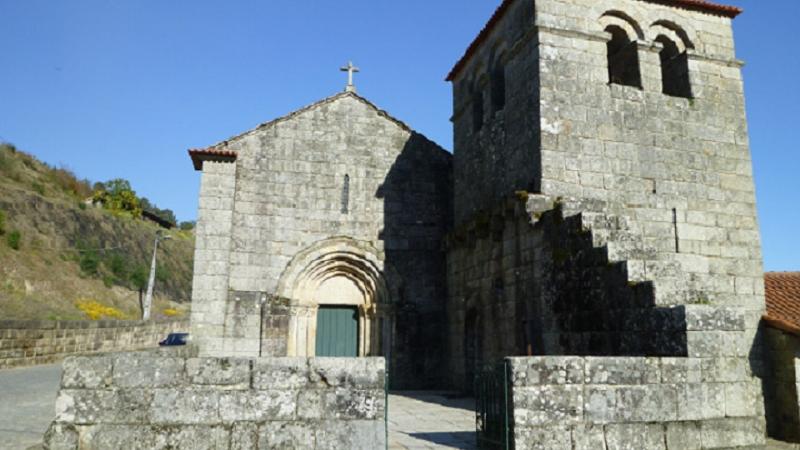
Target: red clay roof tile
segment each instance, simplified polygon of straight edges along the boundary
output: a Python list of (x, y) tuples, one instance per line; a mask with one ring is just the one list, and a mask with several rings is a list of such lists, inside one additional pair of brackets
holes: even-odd
[(188, 152), (192, 160), (195, 170), (202, 170), (202, 163), (207, 160), (216, 161), (223, 161), (230, 162), (235, 161), (237, 157), (237, 152), (225, 150), (220, 150), (213, 148), (208, 148), (206, 149), (190, 149)]
[(775, 327), (783, 330), (800, 334), (800, 272), (770, 272), (765, 274), (765, 289), (767, 312), (764, 317), (765, 321), (769, 324)]

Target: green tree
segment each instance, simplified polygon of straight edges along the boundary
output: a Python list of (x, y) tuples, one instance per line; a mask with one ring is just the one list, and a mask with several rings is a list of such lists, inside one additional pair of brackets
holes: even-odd
[(194, 221), (182, 221), (179, 226), (181, 230), (186, 231), (192, 230), (196, 227), (196, 222)]
[(130, 275), (129, 279), (134, 289), (141, 291), (145, 289), (148, 280), (148, 276), (147, 269), (141, 265), (137, 265)]
[(122, 212), (127, 213), (136, 218), (141, 217), (142, 209), (138, 198), (132, 189), (129, 181), (120, 178), (110, 180), (104, 183), (96, 183), (93, 196), (94, 200), (99, 202), (107, 209), (113, 212), (120, 213)]

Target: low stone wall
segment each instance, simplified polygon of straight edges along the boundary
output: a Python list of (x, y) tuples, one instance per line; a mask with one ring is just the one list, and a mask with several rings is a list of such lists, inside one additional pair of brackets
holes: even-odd
[(176, 357), (136, 352), (132, 353), (66, 358), (61, 388), (56, 404), (56, 418), (45, 436), (45, 448), (62, 450), (123, 448), (162, 449), (261, 449), (284, 448), (322, 449), (380, 449), (385, 447), (385, 363), (383, 358), (263, 358), (249, 359)]
[(766, 373), (765, 380), (765, 402), (768, 433), (770, 437), (790, 442), (800, 443), (800, 336), (768, 326), (764, 327), (766, 352), (769, 369)]
[(99, 352), (136, 350), (154, 347), (171, 332), (188, 332), (189, 324), (187, 320), (170, 320), (163, 321), (0, 321), (0, 369), (31, 365), (52, 363), (70, 355)]
[(759, 383), (747, 375), (746, 360), (738, 358), (656, 358), (634, 357), (532, 357), (528, 358), (508, 358), (512, 386), (513, 432), (516, 449), (577, 450), (689, 450), (733, 448), (763, 449), (765, 444), (765, 427)]

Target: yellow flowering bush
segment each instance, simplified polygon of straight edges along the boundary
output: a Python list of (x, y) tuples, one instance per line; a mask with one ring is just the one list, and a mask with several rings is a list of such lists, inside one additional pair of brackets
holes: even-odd
[(119, 319), (125, 319), (124, 313), (115, 308), (104, 305), (94, 300), (86, 299), (76, 301), (77, 308), (87, 315), (88, 318), (92, 320), (98, 320), (104, 317), (106, 318)]
[(180, 316), (184, 313), (173, 308), (167, 308), (162, 311), (163, 315), (170, 317)]

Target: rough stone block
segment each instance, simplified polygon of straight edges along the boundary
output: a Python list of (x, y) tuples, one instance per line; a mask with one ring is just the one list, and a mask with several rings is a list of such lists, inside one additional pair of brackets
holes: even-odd
[(661, 371), (662, 383), (671, 384), (698, 383), (702, 381), (701, 368), (701, 360), (696, 358), (660, 358), (661, 364)]
[(530, 426), (537, 426), (553, 424), (566, 424), (579, 422), (583, 416), (583, 387), (570, 385), (555, 385), (551, 386), (538, 386), (514, 389), (514, 422)]
[(667, 448), (670, 450), (676, 449), (685, 450), (701, 450), (701, 434), (699, 422), (671, 422), (666, 425), (666, 436)]
[(603, 385), (587, 385), (585, 389), (584, 396), (585, 403), (584, 408), (585, 419), (593, 423), (607, 423), (615, 421), (617, 417), (617, 410), (616, 405), (617, 397), (616, 388)]
[(665, 450), (664, 425), (660, 424), (610, 424), (605, 426), (606, 440), (608, 450)]
[(211, 385), (223, 387), (230, 389), (248, 389), (250, 382), (250, 370), (251, 360), (246, 359), (224, 358), (191, 358), (186, 360), (186, 369), (188, 378), (191, 383), (195, 385)]
[(113, 356), (113, 373), (112, 378), (114, 386), (122, 388), (143, 387), (155, 387), (178, 386), (185, 383), (185, 359), (178, 357), (159, 356), (143, 353), (122, 353)]
[(56, 413), (55, 422), (79, 425), (101, 423), (136, 423), (146, 421), (148, 417), (148, 407), (153, 395), (148, 391), (138, 390), (126, 391), (104, 390), (72, 390), (62, 389), (56, 400)]
[(644, 386), (627, 386), (618, 388), (616, 401), (617, 415), (623, 422), (663, 422), (677, 420), (677, 387), (670, 385), (646, 385)]
[(339, 450), (345, 448), (353, 450), (371, 450), (385, 448), (386, 442), (385, 425), (383, 421), (370, 421), (356, 420), (352, 421), (319, 421), (314, 433), (316, 440), (316, 450)]
[(514, 430), (514, 440), (515, 448), (535, 450), (572, 450), (571, 431), (568, 427), (564, 426), (531, 427), (524, 426)]
[(204, 389), (187, 389), (183, 390), (173, 389), (156, 389), (154, 393), (153, 401), (150, 408), (150, 415), (152, 424), (174, 424), (178, 425), (193, 424), (204, 424), (211, 425), (219, 423), (220, 419), (219, 402), (219, 391)]
[(684, 385), (678, 385), (677, 400), (677, 419), (681, 421), (692, 420), (698, 420), (722, 418), (725, 417), (725, 400), (724, 385), (719, 383), (688, 383)]
[(60, 424), (56, 423), (52, 423), (46, 432), (44, 438), (44, 442), (48, 450), (78, 450), (78, 434), (73, 425)]
[(521, 386), (575, 384), (583, 384), (584, 370), (584, 359), (580, 357), (530, 357), (526, 358), (507, 358), (511, 365), (514, 386)]
[(259, 426), (258, 435), (258, 448), (269, 450), (298, 449), (314, 449), (316, 441), (315, 436), (315, 425), (308, 422), (279, 422), (267, 422)]
[(750, 446), (763, 446), (765, 443), (766, 428), (763, 416), (762, 418), (733, 418), (705, 421), (701, 423), (701, 440), (703, 449), (717, 449)]
[(71, 389), (71, 388), (84, 389), (100, 388), (105, 387), (111, 384), (112, 368), (112, 362), (110, 357), (106, 356), (77, 356), (66, 358), (62, 364), (62, 377), (61, 384), (62, 388)]
[(753, 417), (763, 413), (760, 407), (763, 403), (763, 398), (761, 395), (759, 382), (754, 381), (746, 381), (748, 382), (728, 383), (725, 384), (725, 408), (726, 416), (731, 417)]
[(285, 389), (303, 389), (309, 385), (308, 366), (308, 360), (305, 358), (261, 358), (254, 360), (252, 372), (253, 378), (253, 388), (262, 390)]
[(660, 382), (660, 373), (659, 360), (656, 358), (645, 358), (633, 357), (629, 358), (613, 357), (588, 357), (586, 360), (586, 383), (597, 384), (623, 385), (657, 383)]
[(230, 436), (230, 450), (250, 450), (258, 448), (258, 428), (257, 424), (244, 422), (242, 423), (235, 423), (231, 429)]
[(577, 424), (572, 430), (572, 441), (574, 446), (571, 450), (606, 450), (604, 430), (602, 425), (586, 424)]
[(294, 420), (297, 406), (297, 392), (290, 390), (264, 390), (260, 391), (235, 391), (223, 392), (219, 394), (219, 411), (221, 419), (226, 423), (245, 421), (261, 422), (270, 420), (275, 421), (281, 421)]

